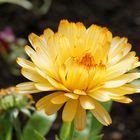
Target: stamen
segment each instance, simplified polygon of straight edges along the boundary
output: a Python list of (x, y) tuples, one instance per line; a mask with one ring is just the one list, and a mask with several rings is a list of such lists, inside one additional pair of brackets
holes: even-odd
[(84, 66), (89, 69), (97, 66), (104, 67), (105, 67), (104, 63), (103, 65), (101, 61), (100, 64), (96, 64), (96, 63), (93, 56), (89, 53), (87, 53), (85, 54), (81, 57), (75, 57), (74, 60), (75, 61), (79, 64)]

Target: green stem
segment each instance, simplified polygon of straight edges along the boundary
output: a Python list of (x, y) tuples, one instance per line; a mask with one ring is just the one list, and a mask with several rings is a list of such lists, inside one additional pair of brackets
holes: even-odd
[(69, 122), (63, 122), (60, 132), (60, 140), (72, 140), (74, 127), (73, 122), (67, 123)]
[(14, 125), (13, 123), (14, 127), (14, 128), (16, 132), (16, 136), (17, 140), (21, 140), (21, 131), (20, 122), (17, 116), (14, 121)]
[(43, 14), (48, 13), (46, 12), (50, 9), (49, 8), (51, 5), (52, 0), (44, 0), (44, 2), (42, 6), (41, 6), (39, 10), (41, 14)]
[(32, 3), (26, 0), (0, 0), (0, 3), (5, 3), (5, 2), (7, 3), (11, 3), (21, 6), (26, 9), (28, 10), (32, 9)]
[(12, 127), (11, 124), (7, 130), (6, 136), (6, 140), (12, 140)]

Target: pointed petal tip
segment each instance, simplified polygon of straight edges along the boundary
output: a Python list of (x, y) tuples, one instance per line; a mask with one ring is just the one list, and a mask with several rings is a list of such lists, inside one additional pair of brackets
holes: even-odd
[(60, 19), (60, 23), (68, 23), (70, 22), (66, 19), (62, 19), (61, 21)]
[(66, 95), (61, 94), (51, 99), (51, 103), (56, 104), (61, 104), (67, 102), (69, 99), (69, 97), (64, 96)]
[(25, 71), (23, 67), (21, 70), (21, 73), (23, 76)]
[(39, 105), (35, 105), (37, 111), (38, 111), (42, 110), (37, 106)]
[(20, 57), (17, 57), (16, 60), (17, 64), (18, 62), (18, 65), (21, 59)]
[(70, 123), (74, 120), (70, 120), (65, 117), (64, 118), (62, 114), (62, 120), (66, 123)]
[(85, 128), (78, 127), (75, 129), (79, 132), (83, 131), (84, 129)]
[(47, 115), (51, 115), (53, 114), (48, 111), (46, 109), (45, 112)]
[(135, 93), (136, 91), (136, 93), (140, 93), (140, 89), (136, 89)]
[(32, 31), (28, 36), (29, 41), (31, 38), (31, 40), (35, 38), (34, 37), (38, 36), (34, 33)]
[[(61, 105), (58, 108), (54, 110), (52, 109), (52, 110), (46, 109), (44, 108), (45, 109), (45, 112), (47, 115), (52, 115), (58, 112), (57, 112), (61, 107), (60, 107)], [(52, 110), (53, 110), (53, 111)]]
[(15, 88), (16, 93), (19, 93), (19, 89), (17, 84)]

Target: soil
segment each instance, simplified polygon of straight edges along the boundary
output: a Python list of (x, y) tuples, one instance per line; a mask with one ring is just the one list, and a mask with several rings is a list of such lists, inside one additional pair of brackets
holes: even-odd
[[(7, 26), (11, 26), (13, 29), (17, 37), (21, 37), (26, 38), (30, 32), (34, 32), (40, 34), (47, 26), (55, 30), (56, 30), (60, 19), (67, 19), (71, 21), (79, 21), (83, 22), (87, 27), (92, 24), (98, 24), (102, 26), (108, 27), (113, 33), (115, 35), (121, 36), (125, 36), (129, 38), (129, 42), (133, 44), (133, 50), (136, 51), (138, 56), (140, 56), (140, 12), (140, 1), (136, 0), (76, 0), (52, 0), (51, 6), (49, 10), (45, 15), (41, 15), (36, 11), (28, 11), (20, 7), (15, 5), (5, 4), (0, 4), (0, 30)], [(135, 101), (128, 105), (118, 103), (114, 103), (112, 108), (111, 115), (113, 119), (113, 125), (104, 128), (103, 133), (105, 134), (103, 140), (140, 140), (140, 98), (139, 94), (136, 94), (131, 97)], [(16, 77), (10, 74), (9, 69), (7, 65), (0, 56), (0, 87), (6, 87), (26, 80), (20, 77)], [(59, 128), (59, 124), (55, 123), (57, 124), (53, 128), (53, 130), (49, 136), (51, 140), (53, 135), (54, 137), (54, 133), (57, 133)]]

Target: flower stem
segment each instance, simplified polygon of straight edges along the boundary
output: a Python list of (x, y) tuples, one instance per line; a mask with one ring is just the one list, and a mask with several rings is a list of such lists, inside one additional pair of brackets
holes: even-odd
[(60, 140), (71, 140), (73, 135), (74, 127), (73, 122), (63, 122), (60, 132)]
[(14, 120), (14, 128), (16, 132), (16, 136), (17, 140), (21, 140), (21, 131), (20, 122), (17, 116)]

